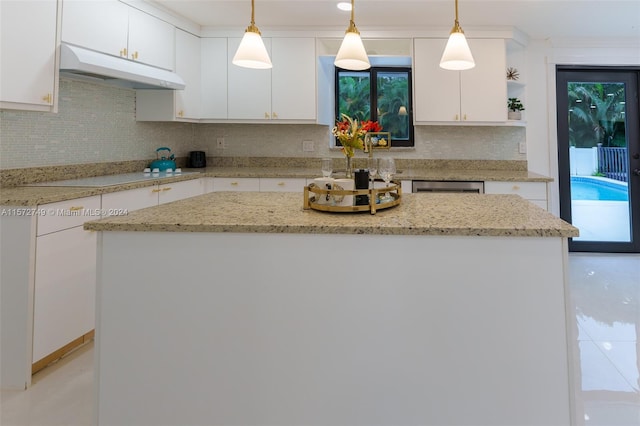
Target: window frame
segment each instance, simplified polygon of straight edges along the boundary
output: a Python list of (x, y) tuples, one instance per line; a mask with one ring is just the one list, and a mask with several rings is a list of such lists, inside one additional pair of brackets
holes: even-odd
[[(370, 120), (374, 121), (378, 120), (377, 110), (378, 88), (378, 73), (394, 73), (392, 72), (406, 73), (408, 81), (408, 106), (406, 104), (408, 120), (408, 139), (404, 140), (392, 139), (392, 147), (408, 147), (413, 148), (415, 145), (414, 131), (413, 110), (412, 67), (408, 66), (373, 66), (366, 70), (356, 71), (335, 67), (334, 101), (334, 113), (337, 121), (340, 121), (339, 100), (339, 80), (341, 72), (352, 72), (369, 73), (370, 85)], [(339, 139), (335, 138), (335, 146), (341, 146)]]

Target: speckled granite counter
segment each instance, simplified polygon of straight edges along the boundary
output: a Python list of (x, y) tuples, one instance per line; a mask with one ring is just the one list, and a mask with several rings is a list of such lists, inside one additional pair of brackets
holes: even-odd
[(269, 233), (416, 235), (503, 236), (571, 237), (578, 235), (577, 229), (549, 213), (515, 195), (457, 194), (403, 194), (402, 205), (372, 214), (365, 213), (328, 213), (302, 209), (303, 193), (235, 193), (223, 192), (209, 194), (133, 212), (126, 216), (111, 217), (86, 223), (85, 229), (99, 231), (219, 232)]
[[(314, 178), (320, 176), (319, 168), (243, 167), (209, 167), (201, 169), (183, 169), (187, 171), (197, 171), (199, 174), (190, 174), (154, 181), (147, 181), (99, 188), (93, 187), (49, 187), (27, 186), (4, 187), (0, 188), (0, 205), (19, 206), (33, 206), (106, 193), (126, 190), (149, 186), (161, 183), (167, 183), (204, 177), (271, 178)], [(454, 181), (503, 181), (526, 182), (551, 182), (552, 178), (527, 171), (517, 170), (486, 170), (452, 169), (440, 168), (436, 169), (412, 168), (405, 168), (395, 178), (399, 180), (431, 180)]]

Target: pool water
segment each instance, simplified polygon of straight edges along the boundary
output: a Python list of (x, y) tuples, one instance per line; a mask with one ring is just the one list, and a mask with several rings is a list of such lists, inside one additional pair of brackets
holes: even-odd
[(616, 183), (585, 177), (571, 177), (571, 200), (589, 200), (612, 201), (628, 201), (628, 188), (626, 184), (620, 183)]

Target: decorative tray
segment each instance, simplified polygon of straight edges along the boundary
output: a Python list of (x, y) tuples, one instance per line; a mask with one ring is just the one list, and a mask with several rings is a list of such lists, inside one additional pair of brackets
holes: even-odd
[[(363, 212), (368, 211), (372, 214), (375, 214), (377, 210), (381, 210), (399, 205), (402, 197), (400, 185), (393, 182), (388, 186), (372, 189), (349, 190), (337, 189), (323, 189), (313, 183), (304, 187), (304, 199), (303, 208), (327, 212), (348, 213)], [(357, 202), (359, 197), (362, 204), (357, 205), (348, 201), (352, 200)]]

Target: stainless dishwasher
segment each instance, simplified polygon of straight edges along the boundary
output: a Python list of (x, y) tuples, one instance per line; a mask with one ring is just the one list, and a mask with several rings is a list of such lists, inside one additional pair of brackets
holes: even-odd
[(446, 192), (451, 193), (484, 193), (484, 182), (480, 181), (428, 181), (414, 180), (412, 183), (412, 193), (427, 192), (437, 192), (442, 193)]

